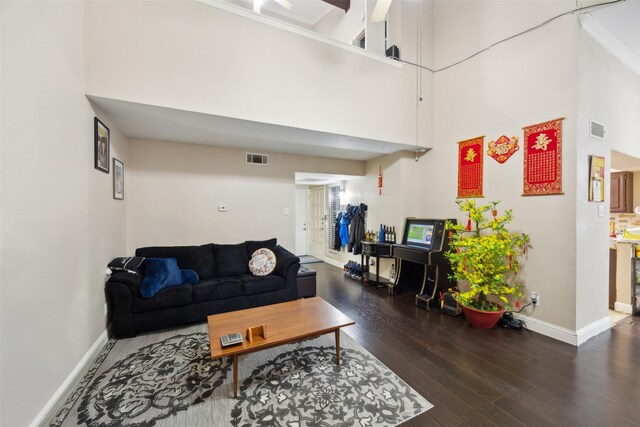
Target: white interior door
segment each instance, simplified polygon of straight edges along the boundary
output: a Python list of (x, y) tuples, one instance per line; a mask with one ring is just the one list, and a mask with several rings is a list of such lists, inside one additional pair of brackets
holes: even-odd
[(326, 218), (325, 205), (325, 187), (311, 189), (309, 192), (309, 218), (310, 230), (309, 237), (310, 241), (309, 250), (309, 254), (319, 259), (324, 260), (326, 242), (325, 224)]
[(297, 256), (308, 255), (309, 253), (309, 203), (309, 189), (295, 189), (295, 253)]

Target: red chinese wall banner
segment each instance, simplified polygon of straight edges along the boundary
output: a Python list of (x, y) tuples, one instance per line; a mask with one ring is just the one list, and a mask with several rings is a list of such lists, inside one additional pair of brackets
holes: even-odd
[(483, 196), (483, 157), (484, 136), (458, 142), (459, 148), (458, 171), (458, 198), (479, 197)]
[(524, 128), (524, 163), (523, 196), (562, 194), (562, 124), (563, 118), (550, 121), (530, 126)]

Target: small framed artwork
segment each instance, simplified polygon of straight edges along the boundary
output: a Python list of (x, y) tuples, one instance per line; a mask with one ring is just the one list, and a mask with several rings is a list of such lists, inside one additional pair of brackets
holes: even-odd
[(124, 163), (120, 161), (114, 157), (113, 160), (113, 198), (117, 200), (124, 200)]
[(94, 146), (95, 168), (108, 174), (110, 165), (109, 157), (110, 149), (110, 133), (108, 127), (96, 117), (94, 119)]
[(595, 202), (605, 202), (604, 175), (605, 157), (590, 155), (590, 168), (589, 191), (588, 200)]

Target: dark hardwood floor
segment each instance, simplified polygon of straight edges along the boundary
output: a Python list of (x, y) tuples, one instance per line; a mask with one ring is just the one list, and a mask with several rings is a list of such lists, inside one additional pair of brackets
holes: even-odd
[(640, 317), (628, 318), (607, 332), (591, 339), (578, 348), (535, 333), (507, 329), (479, 330), (469, 325), (465, 320), (419, 309), (414, 304), (415, 295), (408, 293), (392, 296), (384, 289), (378, 289), (345, 277), (340, 269), (324, 263), (310, 265), (317, 273), (317, 294), (356, 321), (355, 325), (344, 328), (346, 332), (433, 404), (434, 408), (407, 422), (403, 426), (485, 426), (492, 425), (515, 426), (521, 425), (542, 426), (640, 426), (640, 328)]

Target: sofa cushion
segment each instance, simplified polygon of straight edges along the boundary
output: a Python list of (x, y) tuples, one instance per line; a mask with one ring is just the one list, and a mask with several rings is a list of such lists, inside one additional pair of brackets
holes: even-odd
[(248, 265), (249, 257), (247, 254), (247, 244), (246, 242), (239, 244), (214, 244), (214, 248), (216, 263), (216, 272), (217, 276), (222, 277), (236, 276), (249, 273), (249, 269)]
[(243, 282), (243, 294), (246, 296), (260, 294), (285, 289), (286, 287), (286, 280), (282, 277), (274, 275), (264, 276), (243, 275), (238, 278)]
[(215, 278), (203, 281), (201, 281), (193, 286), (193, 301), (196, 303), (207, 301), (224, 299), (241, 296), (243, 291), (242, 282), (237, 278), (229, 277), (227, 278)]
[(143, 298), (140, 296), (135, 296), (133, 303), (133, 312), (138, 313), (170, 308), (192, 304), (193, 300), (192, 285), (181, 285), (160, 290), (153, 298)]
[(250, 259), (252, 255), (256, 250), (263, 248), (269, 249), (270, 251), (274, 252), (277, 244), (277, 238), (272, 238), (272, 239), (261, 241), (246, 241), (247, 247), (247, 254)]
[(207, 279), (215, 276), (215, 262), (213, 244), (207, 244), (199, 246), (180, 246), (158, 247), (145, 247), (136, 249), (136, 256), (156, 258), (175, 258), (180, 268), (194, 270), (198, 275), (200, 279)]
[(147, 258), (145, 262), (146, 266), (146, 270), (140, 286), (140, 293), (145, 298), (150, 298), (156, 295), (158, 291), (164, 288), (182, 284), (182, 277), (180, 269), (175, 258)]

